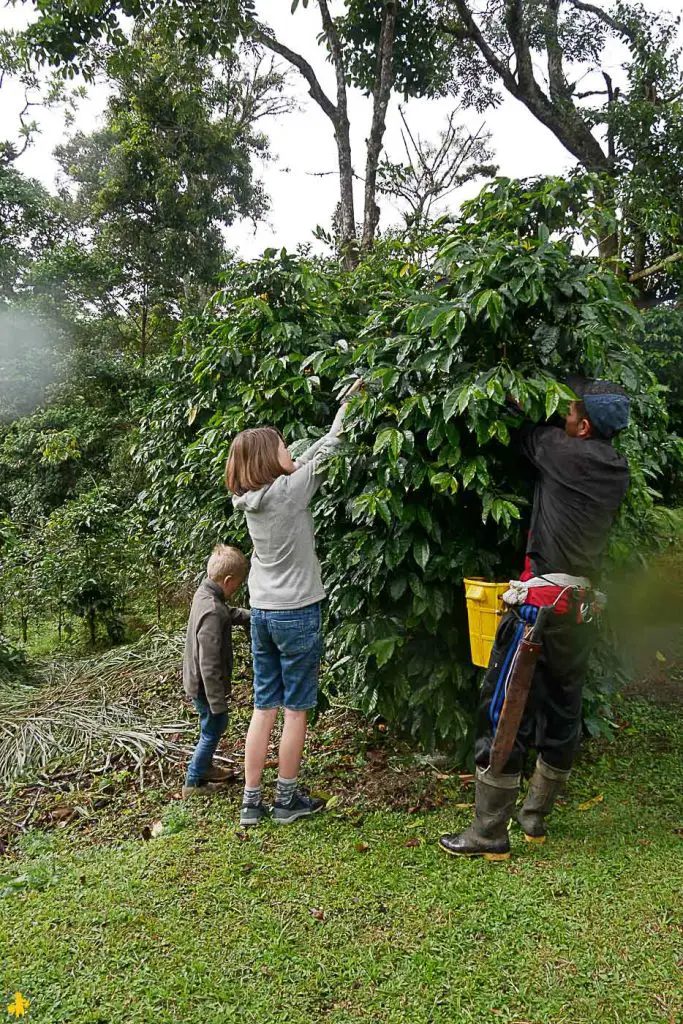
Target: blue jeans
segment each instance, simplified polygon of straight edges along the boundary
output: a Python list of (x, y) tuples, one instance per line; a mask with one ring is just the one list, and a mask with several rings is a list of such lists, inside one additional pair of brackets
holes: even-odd
[(190, 786), (199, 786), (205, 779), (206, 773), (210, 769), (213, 756), (216, 750), (220, 739), (227, 727), (228, 721), (228, 713), (224, 712), (217, 714), (212, 713), (209, 705), (204, 696), (193, 698), (193, 704), (200, 717), (200, 738), (195, 749), (187, 771), (185, 785)]
[(251, 608), (251, 632), (254, 678), (254, 704), (256, 709), (265, 710), (283, 706), (291, 710), (307, 710), (316, 707), (322, 647), (321, 604), (317, 603), (300, 609), (275, 611)]

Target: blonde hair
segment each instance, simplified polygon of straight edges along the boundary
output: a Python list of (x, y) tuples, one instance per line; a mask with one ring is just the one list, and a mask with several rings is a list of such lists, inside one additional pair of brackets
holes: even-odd
[(217, 544), (213, 550), (207, 564), (206, 574), (211, 580), (220, 583), (227, 577), (232, 577), (236, 579), (244, 579), (247, 573), (249, 565), (247, 558), (236, 548), (222, 544)]
[(272, 427), (262, 427), (244, 430), (234, 438), (229, 451), (225, 472), (225, 485), (228, 490), (239, 496), (271, 484), (279, 477), (289, 473), (280, 464), (278, 453), (280, 443), (283, 439), (279, 431)]

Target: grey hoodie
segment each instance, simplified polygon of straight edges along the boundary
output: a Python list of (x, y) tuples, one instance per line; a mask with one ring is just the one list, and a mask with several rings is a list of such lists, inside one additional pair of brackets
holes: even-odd
[(323, 600), (325, 596), (320, 567), (315, 550), (315, 534), (309, 503), (321, 485), (324, 458), (341, 442), (342, 423), (346, 408), (342, 405), (329, 431), (297, 459), (295, 472), (277, 478), (272, 484), (233, 498), (234, 507), (244, 511), (253, 547), (248, 585), (251, 608), (267, 610), (299, 609)]

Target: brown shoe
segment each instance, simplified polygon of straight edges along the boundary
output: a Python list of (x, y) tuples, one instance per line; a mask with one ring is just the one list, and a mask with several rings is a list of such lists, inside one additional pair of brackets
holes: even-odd
[(183, 785), (181, 791), (182, 799), (186, 800), (196, 796), (212, 796), (221, 790), (220, 785), (214, 783), (206, 782), (199, 786), (191, 786)]
[(237, 778), (237, 773), (231, 769), (222, 769), (211, 765), (205, 776), (206, 782), (217, 783), (226, 783), (235, 781)]

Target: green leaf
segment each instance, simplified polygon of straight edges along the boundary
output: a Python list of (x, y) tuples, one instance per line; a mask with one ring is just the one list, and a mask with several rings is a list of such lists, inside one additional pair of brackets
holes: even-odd
[(413, 554), (417, 564), (422, 568), (423, 572), (429, 560), (430, 554), (430, 547), (428, 539), (423, 536), (416, 539), (413, 544)]
[(486, 307), (491, 297), (495, 293), (490, 289), (485, 289), (478, 296), (474, 304), (474, 318), (476, 319)]
[(503, 300), (500, 294), (492, 291), (486, 306), (487, 314), (489, 320), (494, 330), (497, 330), (501, 323), (503, 318), (504, 308)]
[(430, 451), (435, 451), (439, 446), (443, 439), (443, 430), (441, 421), (437, 420), (430, 430), (427, 436), (427, 446)]
[(462, 394), (461, 389), (457, 388), (450, 391), (446, 396), (443, 403), (443, 413), (444, 421), (447, 422), (452, 418), (455, 413), (458, 406), (459, 396)]
[(396, 644), (396, 637), (388, 637), (373, 641), (368, 647), (366, 652), (368, 656), (373, 655), (376, 659), (377, 665), (380, 669), (392, 658)]
[(431, 533), (433, 529), (433, 519), (429, 510), (423, 505), (417, 505), (417, 518), (420, 523), (428, 533)]
[(549, 356), (557, 347), (560, 334), (560, 328), (556, 325), (550, 325), (543, 323), (534, 331), (533, 340), (534, 344), (543, 356)]
[(477, 471), (477, 464), (476, 460), (470, 460), (466, 465), (463, 471), (462, 476), (463, 486), (467, 487), (474, 478)]
[(429, 609), (437, 620), (443, 616), (446, 610), (446, 603), (440, 589), (436, 588), (433, 588), (427, 591), (427, 601)]
[(433, 489), (440, 493), (447, 493), (454, 494), (457, 492), (459, 485), (457, 478), (451, 474), (446, 472), (437, 472), (430, 475), (430, 483)]
[(398, 457), (403, 441), (403, 433), (394, 428), (384, 428), (379, 434), (375, 442), (373, 450), (373, 454), (379, 454), (386, 449), (390, 450), (393, 456), (394, 462)]
[(560, 401), (561, 394), (555, 382), (550, 382), (547, 387), (546, 393), (545, 410), (546, 418), (550, 418), (557, 409)]

